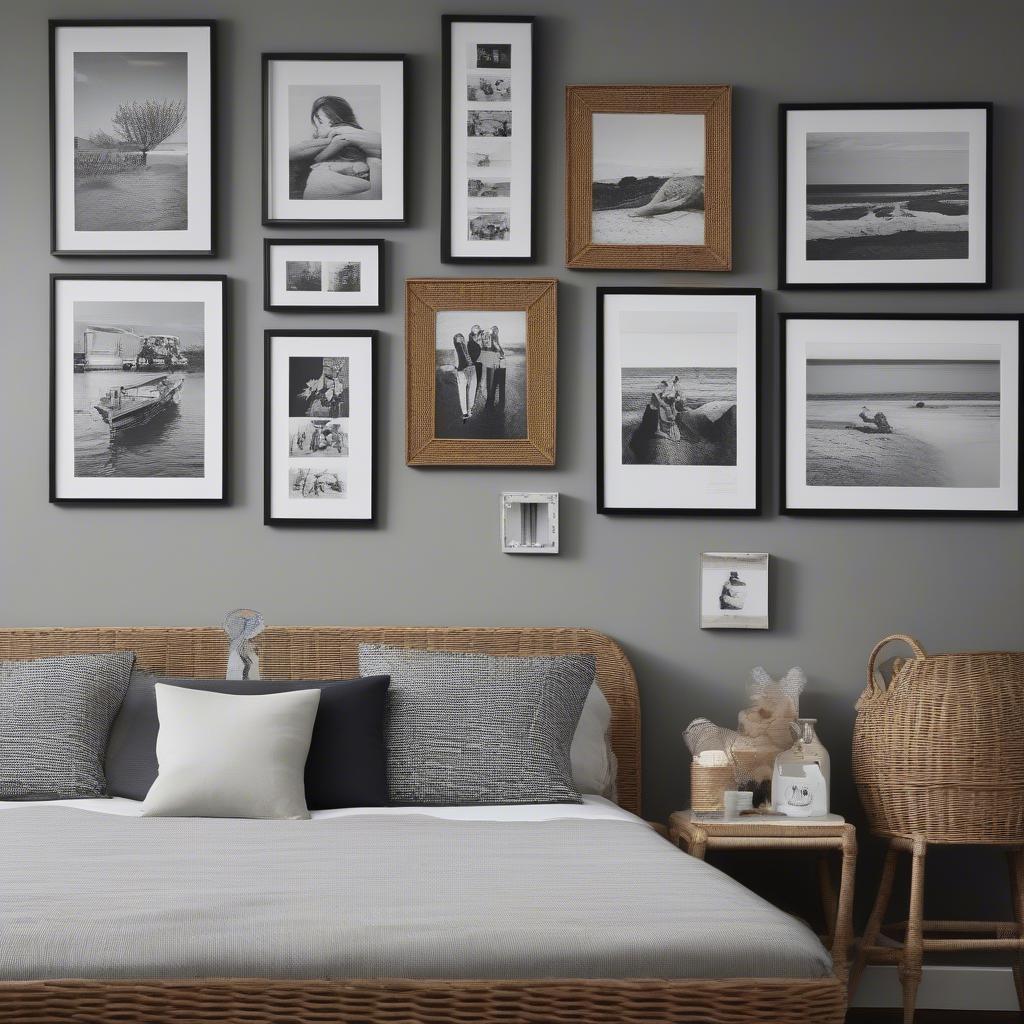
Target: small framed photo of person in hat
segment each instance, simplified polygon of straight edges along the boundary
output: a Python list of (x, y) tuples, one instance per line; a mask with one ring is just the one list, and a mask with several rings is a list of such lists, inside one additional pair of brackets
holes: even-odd
[(701, 555), (701, 628), (769, 629), (769, 554), (750, 552), (709, 552)]

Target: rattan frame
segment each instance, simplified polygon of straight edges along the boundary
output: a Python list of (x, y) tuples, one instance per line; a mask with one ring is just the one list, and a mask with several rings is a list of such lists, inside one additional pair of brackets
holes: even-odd
[[(732, 270), (731, 85), (704, 86), (660, 85), (626, 86), (572, 85), (566, 87), (566, 266), (573, 269), (619, 269), (701, 271), (727, 271)], [(593, 114), (597, 113), (650, 113), (703, 114), (705, 118), (705, 237), (703, 245), (634, 245), (594, 243), (592, 239)]]
[[(580, 979), (476, 980), (375, 979), (346, 981), (223, 978), (99, 980), (69, 979), (0, 982), (0, 1019), (9, 1024), (151, 1024), (155, 1021), (183, 1024), (469, 1024), (688, 1024), (842, 1024), (846, 1006), (845, 984), (834, 976), (809, 979)], [(558, 628), (270, 627), (257, 640), (263, 673), (267, 678), (300, 679), (334, 677), (356, 670), (359, 643), (380, 643), (419, 648), (513, 655), (592, 653), (597, 659), (597, 680), (612, 707), (611, 742), (619, 762), (618, 801), (625, 809), (639, 813), (641, 792), (640, 715), (636, 676), (621, 647), (605, 635), (585, 629)], [(0, 660), (117, 650), (135, 650), (139, 666), (171, 676), (198, 677), (224, 674), (228, 638), (219, 628), (156, 628), (0, 629)]]
[[(407, 403), (406, 450), (408, 466), (554, 466), (556, 457), (557, 333), (557, 278), (503, 278), (477, 279), (421, 278), (406, 281), (406, 323)], [(518, 439), (456, 439), (435, 437), (435, 318), (439, 311), (484, 309), (527, 312), (527, 438)]]

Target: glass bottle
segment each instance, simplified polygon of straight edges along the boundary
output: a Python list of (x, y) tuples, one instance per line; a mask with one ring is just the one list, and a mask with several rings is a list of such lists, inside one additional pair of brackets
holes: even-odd
[(823, 813), (827, 813), (830, 805), (830, 756), (815, 732), (816, 719), (806, 718), (799, 718), (792, 725), (796, 740), (793, 746), (776, 757), (772, 783), (772, 806), (777, 810), (782, 800), (781, 788), (784, 784), (783, 777), (795, 773), (786, 771), (787, 765), (797, 769), (810, 764), (817, 764), (825, 780), (825, 807)]

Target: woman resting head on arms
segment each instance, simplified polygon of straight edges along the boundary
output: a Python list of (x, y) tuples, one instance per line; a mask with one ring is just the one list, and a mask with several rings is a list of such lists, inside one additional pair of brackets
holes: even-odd
[[(289, 155), (293, 168), (297, 165), (308, 167), (305, 183), (301, 187), (301, 199), (381, 198), (381, 134), (361, 127), (350, 104), (342, 97), (326, 95), (315, 99), (311, 109), (312, 138), (292, 145)], [(301, 184), (295, 180), (293, 189)]]

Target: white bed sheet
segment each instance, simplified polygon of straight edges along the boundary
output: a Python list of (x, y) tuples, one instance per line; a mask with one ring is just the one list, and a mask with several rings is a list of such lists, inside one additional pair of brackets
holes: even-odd
[[(354, 816), (389, 816), (419, 814), (450, 820), (520, 822), (530, 822), (563, 819), (619, 820), (636, 822), (641, 819), (610, 801), (597, 795), (585, 795), (582, 804), (543, 804), (423, 807), (415, 806), (338, 808), (311, 812), (313, 820), (318, 820)], [(0, 810), (41, 806), (61, 806), (99, 813), (126, 816), (142, 816), (142, 802), (118, 797), (109, 798), (44, 801), (0, 801)]]

